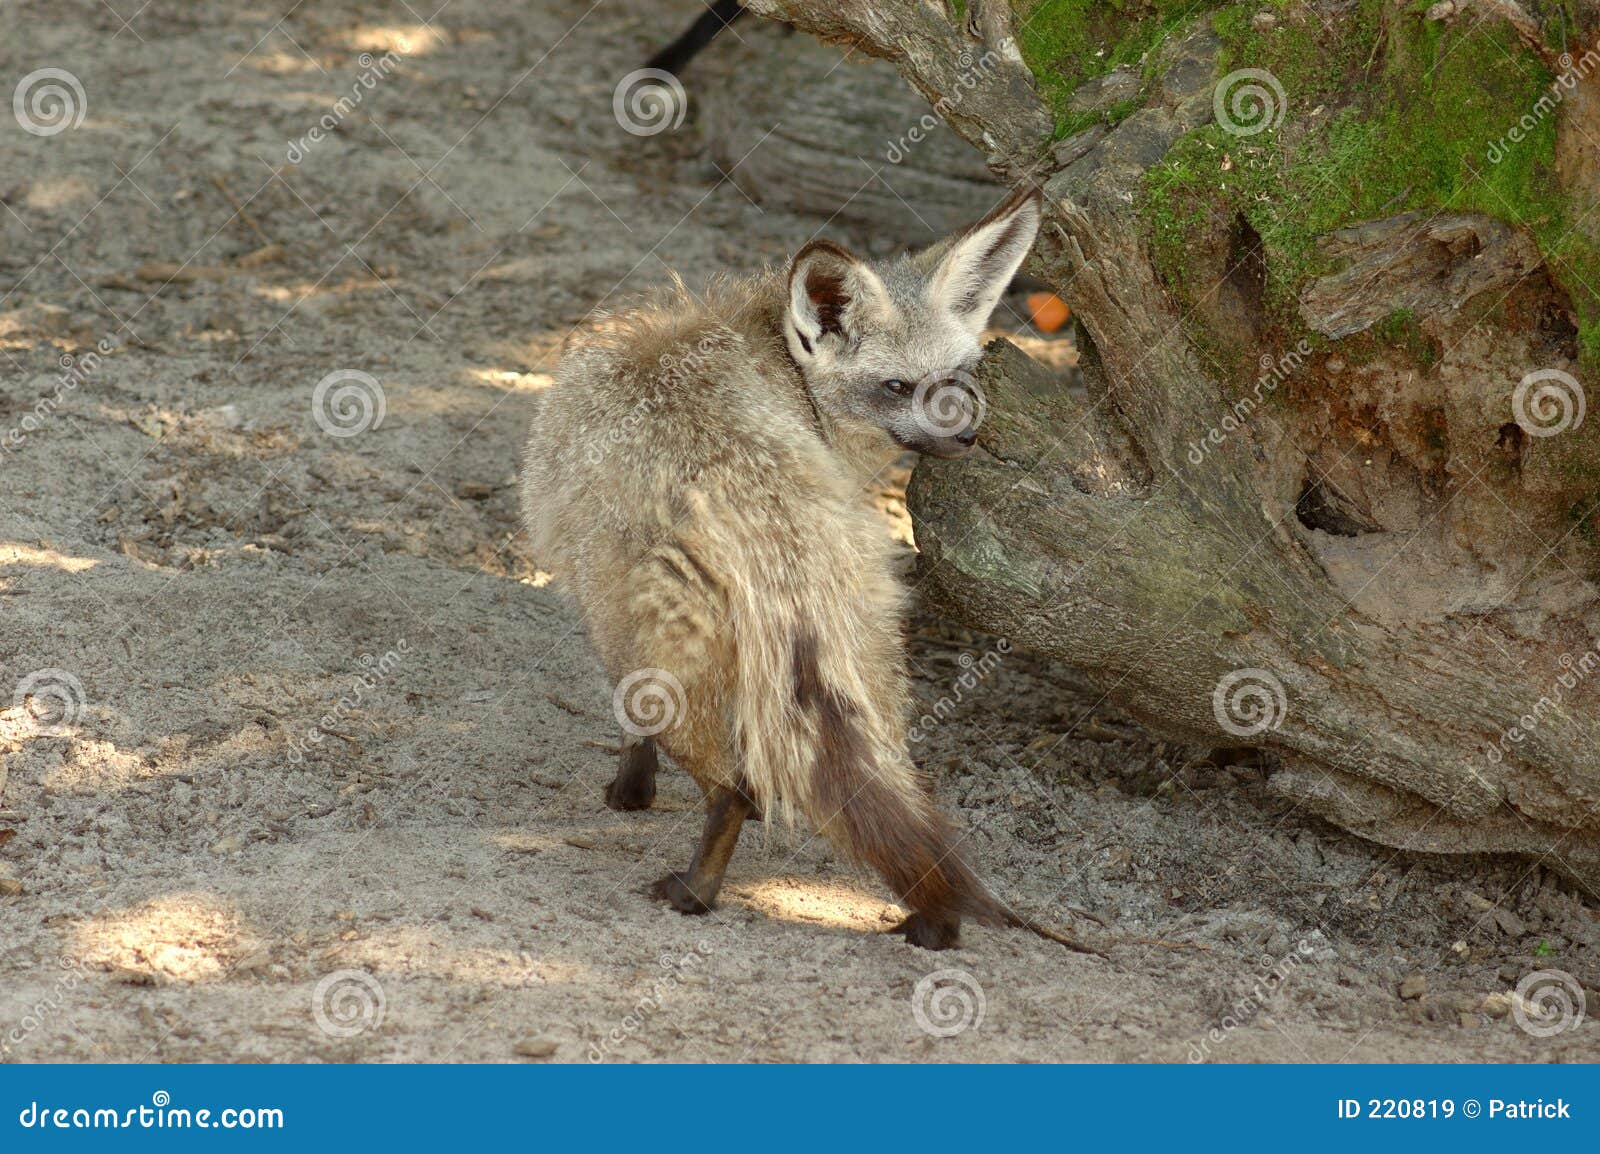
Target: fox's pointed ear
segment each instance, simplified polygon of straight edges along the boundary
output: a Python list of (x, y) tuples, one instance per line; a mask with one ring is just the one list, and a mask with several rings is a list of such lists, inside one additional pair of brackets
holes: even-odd
[(809, 243), (796, 255), (789, 271), (789, 318), (803, 351), (810, 355), (822, 339), (830, 334), (848, 338), (867, 312), (876, 304), (888, 298), (881, 280), (873, 270), (848, 250), (830, 241), (817, 240)]
[(980, 336), (1000, 298), (1032, 246), (1041, 221), (1041, 198), (1037, 190), (1027, 189), (1015, 193), (982, 220), (949, 240), (943, 248), (930, 278), (930, 290), (935, 302), (944, 306)]

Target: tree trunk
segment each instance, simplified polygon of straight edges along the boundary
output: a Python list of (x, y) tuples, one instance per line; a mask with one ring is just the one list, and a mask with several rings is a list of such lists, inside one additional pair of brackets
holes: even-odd
[[(850, 59), (804, 35), (757, 24), (697, 62), (693, 92), (713, 160), (755, 202), (815, 216), (873, 246), (887, 249), (926, 244), (981, 216), (1000, 192), (982, 157), (934, 117), (888, 63), (856, 54)], [(892, 186), (876, 176), (888, 154), (900, 157)]]
[(919, 0), (748, 0), (751, 9), (891, 61), (1003, 178), (1043, 186), (1047, 215), (1030, 269), (1067, 298), (1087, 332), (1088, 399), (1073, 398), (1008, 344), (992, 346), (980, 380), (988, 405), (978, 453), (958, 464), (918, 470), (911, 491), (924, 599), (947, 615), (1075, 663), (1152, 728), (1185, 740), (1271, 749), (1276, 790), (1339, 824), (1388, 845), (1432, 852), (1529, 852), (1600, 890), (1600, 419), (1582, 419), (1600, 343), (1600, 22), (1595, 6), (1457, 1), (1420, 14), (1412, 4), (1330, 1), (1257, 16), (1230, 4), (1152, 29), (1163, 17), (1054, 15), (1071, 6), (983, 3), (969, 25)]

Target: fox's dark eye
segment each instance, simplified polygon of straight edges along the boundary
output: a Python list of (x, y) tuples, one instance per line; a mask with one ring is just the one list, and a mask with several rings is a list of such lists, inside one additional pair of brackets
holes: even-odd
[(882, 387), (890, 394), (901, 397), (911, 394), (914, 390), (914, 385), (910, 382), (898, 379), (884, 380)]

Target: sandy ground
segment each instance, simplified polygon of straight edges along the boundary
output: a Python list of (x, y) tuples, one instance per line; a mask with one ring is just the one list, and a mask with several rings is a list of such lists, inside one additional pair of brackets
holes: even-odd
[[(718, 913), (688, 920), (643, 897), (645, 883), (685, 862), (698, 824), (694, 787), (670, 772), (654, 812), (613, 815), (599, 797), (613, 770), (611, 693), (571, 611), (520, 541), (512, 481), (528, 405), (565, 333), (593, 307), (680, 269), (691, 279), (781, 256), (823, 224), (760, 208), (697, 156), (694, 122), (656, 138), (625, 134), (610, 110), (615, 83), (697, 8), (693, 2), (454, 0), (437, 13), (394, 3), (118, 3), (31, 0), (10, 6), (0, 72), (7, 92), (39, 68), (67, 69), (83, 88), (83, 122), (48, 136), (0, 125), (0, 435), (0, 706), (0, 1057), (10, 1061), (428, 1060), (1571, 1060), (1600, 1058), (1594, 1018), (1544, 1038), (1518, 1027), (1517, 984), (1538, 971), (1563, 970), (1596, 1012), (1600, 901), (1527, 861), (1431, 859), (1370, 846), (1286, 809), (1251, 766), (1221, 766), (1145, 735), (1055, 667), (928, 619), (911, 622), (920, 698), (954, 697), (966, 661), (985, 673), (920, 747), (985, 874), (1011, 902), (1104, 947), (1097, 958), (1016, 931), (970, 928), (959, 952), (927, 954), (879, 932), (898, 915), (884, 890), (802, 833), (747, 833)], [(317, 382), (346, 370), (368, 374), (384, 396), (380, 425), (340, 437), (313, 415)], [(288, 150), (355, 88), (363, 94), (327, 138)], [(404, 58), (361, 89), (388, 49)]]

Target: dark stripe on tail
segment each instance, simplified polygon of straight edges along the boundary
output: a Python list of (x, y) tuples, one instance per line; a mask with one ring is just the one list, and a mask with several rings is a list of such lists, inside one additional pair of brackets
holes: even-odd
[(967, 914), (987, 921), (1003, 918), (996, 903), (955, 850), (952, 828), (926, 796), (905, 797), (880, 775), (861, 727), (858, 706), (822, 680), (815, 636), (802, 632), (792, 644), (793, 696), (799, 711), (815, 716), (818, 728), (817, 758), (812, 770), (813, 819), (857, 861), (878, 871), (895, 891), (913, 910), (938, 914)]

